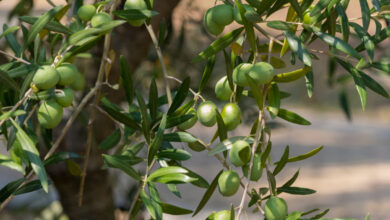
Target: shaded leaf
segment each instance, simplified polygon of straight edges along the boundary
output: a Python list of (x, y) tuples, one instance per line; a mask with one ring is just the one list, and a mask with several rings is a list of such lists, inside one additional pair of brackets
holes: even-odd
[(286, 147), (283, 154), (281, 158), (278, 162), (276, 167), (275, 168), (273, 172), (273, 175), (276, 176), (285, 166), (288, 161), (289, 153), (289, 146), (286, 146)]
[(180, 107), (186, 98), (189, 91), (190, 81), (190, 77), (186, 77), (183, 82), (180, 86), (176, 95), (168, 111), (168, 115), (172, 115), (175, 111), (177, 109)]
[(160, 158), (166, 158), (174, 160), (179, 160), (181, 161), (190, 159), (192, 155), (188, 152), (184, 150), (180, 149), (166, 149), (161, 151), (156, 155)]
[(299, 38), (289, 31), (284, 31), (284, 35), (286, 36), (289, 46), (293, 52), (295, 52), (298, 56), (298, 57), (305, 65), (310, 67), (312, 64), (312, 63), (310, 55), (306, 49), (304, 44), (303, 43)]
[(290, 194), (299, 195), (306, 195), (313, 194), (317, 191), (311, 189), (298, 187), (279, 187), (278, 190), (278, 192), (282, 192)]
[(161, 146), (163, 140), (165, 128), (166, 128), (166, 124), (167, 118), (166, 114), (164, 114), (161, 121), (157, 132), (155, 136), (152, 141), (153, 142), (149, 145), (148, 152), (148, 165), (150, 165), (154, 157), (158, 151)]
[(134, 88), (133, 81), (130, 74), (130, 68), (126, 59), (122, 54), (120, 57), (120, 72), (123, 84), (122, 82), (122, 84), (125, 90), (125, 92), (128, 104), (130, 105), (132, 102), (134, 95)]
[(181, 142), (190, 143), (195, 142), (198, 140), (193, 135), (187, 132), (172, 132), (174, 133), (170, 133), (164, 134), (163, 139), (164, 141), (171, 142)]
[(123, 156), (119, 155), (111, 155), (103, 154), (103, 158), (105, 162), (108, 166), (113, 168), (117, 168), (123, 171), (130, 176), (137, 180), (141, 180), (141, 178), (139, 174), (133, 169), (129, 163), (125, 160)]
[(285, 109), (280, 108), (277, 116), (285, 120), (296, 124), (305, 125), (311, 125), (311, 123), (302, 117), (297, 114), (292, 112)]
[(121, 138), (121, 133), (120, 129), (115, 129), (112, 133), (99, 144), (99, 149), (104, 150), (108, 150), (116, 146), (119, 142)]
[(161, 203), (162, 211), (167, 214), (174, 215), (184, 215), (191, 214), (193, 211), (170, 204), (165, 203)]

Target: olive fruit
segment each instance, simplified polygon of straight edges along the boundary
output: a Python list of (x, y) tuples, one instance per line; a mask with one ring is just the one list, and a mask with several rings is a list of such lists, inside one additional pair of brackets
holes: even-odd
[(51, 129), (55, 127), (60, 123), (62, 118), (63, 110), (62, 106), (55, 101), (53, 100), (47, 100), (42, 103), (39, 107), (37, 113), (38, 121), (41, 126), (48, 129)]
[(224, 210), (220, 211), (214, 214), (214, 220), (230, 220), (231, 218), (231, 212), (228, 210)]
[(32, 80), (32, 81), (38, 89), (42, 89), (45, 90), (55, 86), (58, 83), (59, 79), (59, 75), (55, 68), (54, 68), (49, 65), (45, 65), (40, 67), (39, 67), (34, 76)]
[(57, 71), (60, 77), (58, 84), (61, 85), (69, 85), (73, 83), (76, 77), (76, 75), (78, 72), (76, 66), (70, 63), (64, 63), (56, 68)]
[(236, 103), (227, 103), (222, 110), (221, 115), (227, 130), (232, 130), (236, 128), (241, 122), (241, 111), (239, 107)]
[(249, 85), (247, 81), (247, 77), (246, 76), (252, 67), (254, 65), (247, 63), (240, 63), (233, 71), (233, 82), (238, 85), (243, 87)]
[[(124, 7), (124, 10), (134, 9), (143, 10), (147, 9), (147, 6), (144, 0), (126, 0)], [(127, 21), (133, 26), (137, 26), (136, 27), (142, 26), (145, 20), (146, 19), (139, 19), (137, 20), (131, 20)]]
[(70, 85), (73, 90), (78, 91), (83, 90), (85, 86), (86, 83), (85, 78), (82, 74), (78, 72), (75, 76), (75, 79), (71, 85)]
[(201, 103), (198, 108), (197, 111), (197, 116), (201, 124), (208, 127), (212, 127), (216, 122), (216, 114), (217, 107), (213, 102), (209, 101), (204, 101), (206, 102)]
[(224, 26), (218, 25), (214, 22), (211, 19), (211, 9), (210, 9), (205, 13), (204, 18), (204, 23), (207, 30), (207, 31), (216, 36), (222, 33), (224, 29)]
[[(234, 17), (234, 19), (237, 23), (242, 24), (243, 24), (241, 15), (237, 7), (234, 7), (233, 11)], [(249, 5), (245, 4), (243, 4), (243, 8), (244, 7), (246, 11), (255, 11), (253, 7)]]
[(251, 150), (250, 146), (246, 141), (242, 140), (236, 140), (238, 141), (234, 142), (229, 152), (229, 159), (232, 163), (234, 165), (238, 167), (238, 166), (242, 166), (246, 164), (250, 161), (251, 155)]
[(223, 76), (216, 84), (215, 87), (215, 91), (216, 95), (219, 99), (224, 101), (229, 100), (233, 91), (231, 89), (228, 81), (227, 76)]
[[(255, 153), (253, 160), (251, 173), (250, 178), (251, 181), (257, 181), (261, 178), (262, 174), (261, 159), (261, 154), (257, 153)], [(249, 166), (247, 165), (242, 167), (243, 172), (246, 177), (248, 176), (248, 172)]]
[(89, 21), (95, 15), (96, 11), (96, 9), (94, 5), (86, 4), (79, 8), (77, 13), (81, 20), (85, 21)]
[(74, 95), (73, 91), (69, 88), (65, 88), (64, 90), (63, 88), (63, 93), (59, 94), (56, 94), (56, 99), (59, 104), (64, 107), (67, 107), (71, 105), (74, 99)]
[(214, 7), (209, 9), (209, 11), (210, 15), (208, 16), (211, 20), (213, 22), (217, 25), (220, 26), (225, 26), (233, 22), (233, 9), (230, 5), (222, 4), (220, 5), (214, 6)]
[(239, 176), (237, 172), (233, 170), (227, 170), (229, 171), (225, 171), (219, 176), (218, 181), (218, 188), (220, 193), (224, 196), (231, 196), (235, 194), (237, 192), (240, 185), (240, 180)]
[(187, 112), (186, 114), (192, 114), (193, 116), (193, 117), (182, 123), (177, 126), (179, 129), (184, 130), (190, 129), (190, 128), (194, 126), (197, 121), (197, 113), (195, 109), (194, 108), (190, 108)]
[(111, 21), (112, 21), (112, 20), (111, 16), (107, 13), (103, 12), (99, 13), (98, 13), (93, 16), (91, 20), (91, 26), (94, 27), (98, 27), (103, 25)]
[(275, 196), (271, 196), (267, 201), (265, 205), (265, 215), (267, 220), (285, 220), (288, 214), (288, 208), (286, 202), (281, 198)]
[(274, 69), (272, 65), (266, 62), (259, 62), (255, 64), (254, 64), (249, 71), (248, 74), (255, 82), (262, 85), (271, 82), (274, 76)]

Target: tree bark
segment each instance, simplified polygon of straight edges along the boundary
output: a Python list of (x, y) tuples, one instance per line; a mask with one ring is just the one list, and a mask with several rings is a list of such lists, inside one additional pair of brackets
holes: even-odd
[[(102, 169), (103, 161), (101, 155), (103, 152), (97, 149), (97, 145), (111, 132), (114, 127), (112, 121), (102, 114), (98, 114), (94, 124), (94, 139), (93, 149), (90, 156), (84, 191), (83, 207), (78, 207), (78, 197), (80, 181), (80, 177), (72, 176), (69, 172), (64, 163), (49, 167), (48, 171), (58, 191), (64, 211), (71, 220), (91, 219), (96, 220), (106, 220), (115, 219), (114, 212), (115, 208), (112, 191), (112, 184), (109, 178), (108, 171)], [(112, 48), (116, 53), (117, 57), (112, 68), (110, 78), (110, 82), (118, 82), (120, 76), (119, 71), (119, 55), (124, 55), (133, 71), (137, 68), (142, 61), (147, 56), (150, 46), (151, 40), (145, 28), (135, 28), (125, 24), (115, 29), (112, 40)], [(86, 148), (86, 124), (88, 120), (88, 113), (89, 109), (80, 116), (78, 122), (74, 124), (66, 136), (60, 147), (60, 151), (67, 151), (76, 152), (83, 156)], [(155, 5), (154, 10), (160, 14), (152, 19), (152, 23), (156, 29), (163, 18), (170, 20), (174, 9), (181, 0), (165, 0), (163, 1), (155, 1)], [(112, 101), (118, 103), (124, 101), (124, 91), (114, 91), (110, 89), (104, 89), (103, 92)], [(94, 85), (98, 65), (95, 64), (90, 66), (87, 79), (90, 85)], [(61, 128), (55, 130), (54, 136), (58, 136), (61, 131)], [(82, 166), (82, 160), (76, 160)], [(96, 53), (101, 54), (101, 50)]]

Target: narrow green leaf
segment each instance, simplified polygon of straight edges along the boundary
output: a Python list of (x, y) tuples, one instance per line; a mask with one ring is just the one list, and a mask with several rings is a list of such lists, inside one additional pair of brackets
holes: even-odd
[(185, 169), (189, 172), (186, 175), (195, 179), (197, 179), (196, 181), (192, 181), (191, 184), (197, 186), (201, 188), (206, 188), (206, 190), (209, 186), (208, 182), (201, 176), (198, 174), (186, 168)]
[(209, 187), (206, 191), (197, 207), (192, 216), (192, 217), (199, 213), (209, 200), (214, 192), (218, 184), (218, 179), (221, 174), (222, 174), (223, 170), (221, 170), (215, 177), (211, 183)]
[(286, 183), (281, 186), (283, 187), (289, 187), (295, 182), (299, 175), (299, 168), (295, 173)]
[(151, 80), (149, 95), (149, 106), (148, 104), (150, 115), (153, 122), (155, 120), (157, 116), (158, 106), (158, 92), (156, 84), (154, 77), (152, 81)]
[(359, 0), (361, 9), (362, 19), (363, 27), (366, 32), (368, 31), (368, 29), (370, 21), (370, 10), (368, 5), (367, 0)]
[(260, 2), (255, 0), (251, 0), (247, 2), (249, 3), (257, 9), (258, 14), (263, 15), (263, 13), (270, 9), (272, 5), (277, 1), (275, 0), (264, 0), (259, 3)]
[(169, 166), (167, 167), (163, 167), (158, 169), (152, 173), (148, 176), (147, 181), (155, 182), (158, 178), (169, 175), (176, 174), (185, 174), (189, 172), (185, 169), (181, 167), (175, 166)]
[(274, 21), (268, 21), (267, 24), (268, 27), (272, 28), (277, 30), (290, 31), (294, 29), (294, 24), (292, 24), (287, 22), (276, 20), (272, 20)]
[(139, 94), (136, 90), (136, 96), (140, 110), (142, 121), (142, 128), (146, 142), (149, 143), (150, 143), (150, 123), (146, 105), (144, 99), (141, 94)]
[(218, 131), (218, 135), (221, 142), (228, 138), (227, 132), (227, 128), (226, 128), (225, 124), (221, 115), (217, 109), (215, 109), (217, 121)]
[(66, 162), (66, 166), (71, 175), (76, 176), (80, 176), (82, 175), (82, 171), (80, 167), (77, 163), (72, 160), (69, 159), (64, 162)]
[(275, 176), (268, 170), (267, 171), (267, 178), (270, 184), (272, 189), (272, 193), (273, 195), (277, 195), (276, 182)]
[(298, 16), (302, 19), (303, 19), (303, 13), (301, 7), (300, 8), (299, 4), (297, 0), (289, 0), (291, 5), (294, 9)]
[(236, 29), (231, 32), (228, 33), (220, 38), (216, 40), (206, 49), (197, 56), (193, 61), (194, 62), (198, 62), (208, 58), (216, 54), (220, 51), (227, 47), (233, 42), (236, 40), (243, 30), (244, 28), (242, 27), (237, 29)]
[(55, 153), (44, 161), (44, 165), (47, 166), (63, 161), (69, 159), (78, 159), (82, 157), (79, 154), (71, 152), (55, 152)]
[(361, 71), (359, 71), (360, 74), (365, 85), (366, 86), (376, 93), (386, 98), (390, 98), (389, 95), (385, 89), (376, 81), (368, 75)]
[(203, 72), (203, 73), (199, 87), (199, 91), (197, 92), (201, 93), (207, 84), (211, 76), (214, 66), (216, 60), (216, 56), (214, 55), (213, 55), (208, 58), (208, 61)]
[(44, 165), (41, 160), (39, 156), (39, 153), (34, 143), (21, 127), (12, 119), (11, 120), (11, 121), (13, 125), (17, 130), (16, 135), (16, 137), (20, 143), (23, 149), (26, 153), (30, 162), (31, 162), (31, 166), (38, 177), (45, 192), (47, 193), (48, 191), (48, 180)]
[(251, 190), (251, 194), (250, 198), (251, 198), (249, 202), (248, 203), (248, 207), (251, 207), (252, 206), (259, 201), (260, 197), (258, 193), (257, 193), (255, 189), (253, 189)]
[(341, 31), (343, 39), (343, 41), (348, 42), (349, 38), (350, 31), (349, 30), (349, 21), (344, 8), (339, 4), (338, 4), (336, 8), (339, 16), (339, 20), (341, 24)]
[(278, 86), (276, 83), (272, 83), (269, 88), (268, 91), (267, 95), (269, 108), (268, 109), (272, 118), (275, 118), (278, 114), (280, 107), (280, 94)]
[(120, 72), (122, 80), (122, 84), (125, 90), (125, 92), (128, 104), (130, 105), (132, 102), (134, 95), (134, 88), (133, 81), (130, 74), (130, 68), (126, 59), (122, 54), (120, 57)]
[(24, 49), (26, 49), (27, 45), (29, 45), (35, 38), (38, 33), (47, 25), (62, 8), (62, 6), (57, 6), (45, 13), (37, 19), (37, 20), (32, 26), (29, 32), (28, 33), (26, 41), (24, 45)]
[[(153, 219), (156, 219), (158, 215), (157, 211), (155, 207), (155, 203), (151, 200), (147, 194), (144, 189), (140, 192), (140, 197), (142, 200), (146, 208)], [(162, 219), (161, 217), (160, 219)]]
[[(35, 191), (42, 189), (42, 186), (39, 180), (35, 180), (31, 181), (17, 189), (13, 194), (14, 195), (19, 195)], [(50, 180), (49, 183), (50, 184), (51, 184)]]
[(343, 89), (339, 94), (339, 103), (344, 113), (349, 121), (351, 121), (352, 118), (350, 109), (348, 100), (347, 93), (345, 89)]
[(289, 31), (284, 31), (284, 35), (286, 36), (287, 40), (288, 43), (292, 51), (296, 53), (298, 56), (298, 57), (305, 65), (310, 67), (312, 64), (311, 58), (309, 53), (306, 49), (304, 44), (303, 43), (297, 36)]
[(289, 153), (289, 146), (286, 146), (286, 147), (283, 154), (281, 158), (278, 162), (276, 167), (275, 168), (273, 172), (273, 175), (276, 176), (285, 166), (288, 161)]
[(308, 195), (316, 193), (316, 191), (311, 189), (298, 187), (280, 187), (276, 190), (281, 193), (282, 192), (290, 194), (299, 195)]
[(4, 30), (2, 34), (0, 35), (0, 39), (6, 35), (12, 33), (16, 31), (21, 27), (18, 26), (14, 26), (10, 27), (8, 29)]
[(18, 179), (9, 183), (3, 187), (0, 191), (0, 204), (4, 202), (8, 197), (12, 195), (25, 180), (24, 178), (19, 178), (21, 179)]
[(99, 144), (99, 149), (104, 150), (108, 150), (116, 146), (119, 142), (121, 138), (121, 133), (120, 129), (115, 129), (112, 133)]
[(15, 117), (26, 114), (27, 113), (23, 110), (16, 110), (14, 111), (10, 111), (6, 112), (1, 115), (0, 116), (0, 121), (6, 119), (8, 119), (10, 117)]
[(158, 151), (161, 146), (163, 139), (164, 133), (166, 126), (167, 117), (166, 114), (164, 114), (161, 121), (157, 132), (150, 145), (149, 144), (148, 153), (148, 165), (150, 165), (153, 160), (154, 157)]
[(170, 204), (165, 203), (161, 203), (162, 211), (167, 214), (174, 215), (185, 215), (190, 214), (194, 211), (180, 207)]
[(158, 46), (162, 46), (166, 38), (167, 29), (167, 25), (166, 20), (164, 17), (160, 24), (159, 31), (158, 42)]
[(188, 152), (184, 150), (180, 149), (166, 149), (161, 151), (156, 155), (160, 158), (165, 158), (169, 159), (182, 161), (190, 159), (192, 155)]
[(373, 41), (372, 42), (372, 37), (368, 34), (366, 30), (365, 30), (359, 25), (357, 23), (351, 22), (350, 24), (354, 29), (356, 33), (357, 33), (359, 37), (363, 42), (364, 46), (367, 51), (367, 52), (369, 59), (370, 64), (374, 58), (374, 53), (375, 45)]
[(253, 140), (254, 139), (243, 136), (235, 136), (237, 137), (232, 137), (223, 141), (216, 145), (209, 151), (208, 156), (212, 156), (214, 155), (230, 149), (232, 147), (233, 143), (237, 141), (238, 140), (243, 140), (249, 143), (249, 144), (253, 143)]
[(163, 210), (161, 204), (161, 200), (157, 189), (154, 184), (149, 182), (148, 185), (148, 187), (152, 204), (154, 208), (155, 212), (155, 219), (158, 220), (162, 220), (163, 218)]
[(104, 98), (100, 100), (102, 101), (101, 102), (102, 108), (111, 116), (116, 120), (136, 130), (141, 130), (141, 128), (134, 118), (128, 114), (120, 113), (122, 112), (118, 111), (115, 107), (108, 99)]
[(327, 209), (322, 212), (310, 218), (313, 219), (319, 219), (326, 215), (329, 211), (329, 209)]
[(314, 85), (314, 75), (312, 70), (310, 70), (305, 76), (305, 84), (307, 89), (308, 97), (311, 98), (313, 93)]
[(8, 87), (16, 91), (16, 92), (20, 92), (20, 89), (16, 81), (11, 78), (7, 73), (1, 70), (0, 71), (0, 81), (2, 84), (2, 86)]
[(311, 151), (301, 155), (289, 158), (288, 159), (287, 161), (288, 163), (295, 162), (299, 161), (304, 160), (313, 156), (320, 152), (323, 148), (323, 146), (321, 146), (316, 148)]
[(113, 14), (119, 17), (129, 21), (136, 20), (145, 19), (150, 18), (159, 14), (158, 12), (149, 10), (130, 9), (128, 10), (122, 10), (114, 11)]
[(17, 171), (23, 174), (24, 176), (25, 172), (25, 171), (22, 165), (13, 161), (11, 158), (4, 155), (0, 154), (0, 166), (4, 166)]
[(235, 5), (237, 8), (241, 16), (243, 25), (244, 25), (246, 36), (250, 46), (252, 52), (256, 52), (256, 36), (255, 36), (253, 24), (249, 21), (247, 19), (245, 15), (246, 10), (240, 2), (241, 1), (235, 1)]
[[(70, 35), (74, 33), (67, 27), (63, 25), (59, 22), (55, 21), (50, 21), (43, 27), (46, 29), (50, 31), (61, 33), (68, 35)], [(28, 16), (23, 16), (19, 17), (19, 19), (24, 22), (31, 24), (35, 24), (38, 20), (39, 19), (38, 17)]]
[[(7, 43), (15, 54), (15, 56), (20, 57), (22, 53), (22, 48), (20, 44), (18, 42), (14, 34), (12, 32), (10, 33), (5, 34), (5, 36)], [(5, 33), (9, 29), (7, 25), (8, 24), (3, 24), (3, 33)]]
[(171, 117), (173, 116), (168, 117), (167, 122), (166, 128), (170, 128), (178, 125), (190, 119), (196, 115), (190, 114), (186, 114), (184, 115), (179, 116), (175, 116)]
[(164, 134), (163, 139), (164, 141), (171, 142), (179, 142), (188, 143), (192, 143), (197, 141), (197, 138), (196, 138), (191, 134), (187, 132), (174, 132), (170, 133)]
[(176, 95), (168, 111), (168, 115), (172, 115), (175, 111), (177, 109), (180, 107), (186, 98), (188, 94), (190, 85), (190, 77), (186, 77), (183, 82), (180, 86)]
[(113, 168), (117, 168), (123, 171), (130, 176), (137, 180), (141, 180), (141, 178), (139, 174), (133, 169), (129, 163), (127, 163), (127, 159), (126, 161), (123, 156), (119, 155), (111, 155), (103, 154), (103, 158), (105, 162), (108, 166)]
[(285, 109), (280, 108), (277, 116), (285, 120), (296, 124), (305, 125), (311, 125), (311, 123), (302, 117), (297, 114), (292, 112)]
[(189, 175), (178, 173), (174, 173), (176, 174), (169, 174), (161, 176), (157, 178), (153, 179), (153, 182), (157, 182), (165, 184), (176, 184), (189, 183), (197, 180), (197, 179), (187, 176)]
[(133, 156), (137, 155), (143, 147), (145, 144), (145, 142), (142, 142), (135, 144), (123, 150), (122, 155), (125, 155), (129, 153), (130, 154)]
[(300, 219), (300, 218), (302, 214), (301, 212), (295, 211), (291, 213), (287, 216), (286, 220), (296, 220)]

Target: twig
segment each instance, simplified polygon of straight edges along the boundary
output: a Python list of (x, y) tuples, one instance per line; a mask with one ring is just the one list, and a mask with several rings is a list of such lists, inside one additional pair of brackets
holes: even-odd
[(167, 98), (168, 98), (168, 104), (171, 105), (172, 101), (172, 97), (168, 81), (167, 82), (168, 76), (168, 75), (162, 52), (161, 49), (158, 44), (157, 38), (152, 26), (150, 24), (146, 24), (145, 22), (145, 26), (151, 38), (156, 50), (156, 52), (159, 58), (162, 69), (164, 86), (165, 86)]
[[(91, 114), (88, 125), (87, 147), (86, 149), (85, 156), (80, 184), (78, 205), (81, 207), (83, 202), (83, 196), (85, 181), (90, 154), (92, 146), (93, 130), (93, 124), (96, 117), (96, 111), (98, 111), (94, 108), (91, 110)], [(111, 41), (111, 34), (106, 34), (105, 37), (102, 56), (98, 74), (97, 79), (95, 83), (95, 88), (97, 88), (95, 99), (93, 105), (96, 106), (98, 105), (100, 96), (100, 87), (103, 81), (105, 70), (105, 63), (106, 65), (109, 50)], [(109, 12), (111, 16), (114, 9), (118, 0), (111, 0), (111, 6)]]
[[(13, 106), (11, 110), (6, 113), (10, 112), (12, 115), (12, 111), (13, 112), (20, 107), (20, 106), (28, 97), (32, 92), (32, 89), (31, 88), (28, 90), (27, 91), (21, 100), (20, 100)], [(0, 126), (4, 125), (2, 124), (8, 119), (7, 118), (3, 119), (0, 123)]]
[[(200, 94), (195, 92), (193, 89), (189, 88), (190, 92), (196, 97), (199, 97), (203, 100), (201, 101), (206, 101)], [(171, 79), (177, 82), (181, 83), (183, 82), (179, 79), (175, 77), (171, 76), (165, 76), (169, 79)]]
[(21, 58), (19, 58), (15, 56), (4, 51), (0, 50), (0, 53), (10, 57), (22, 63), (27, 64), (31, 64), (31, 63)]

